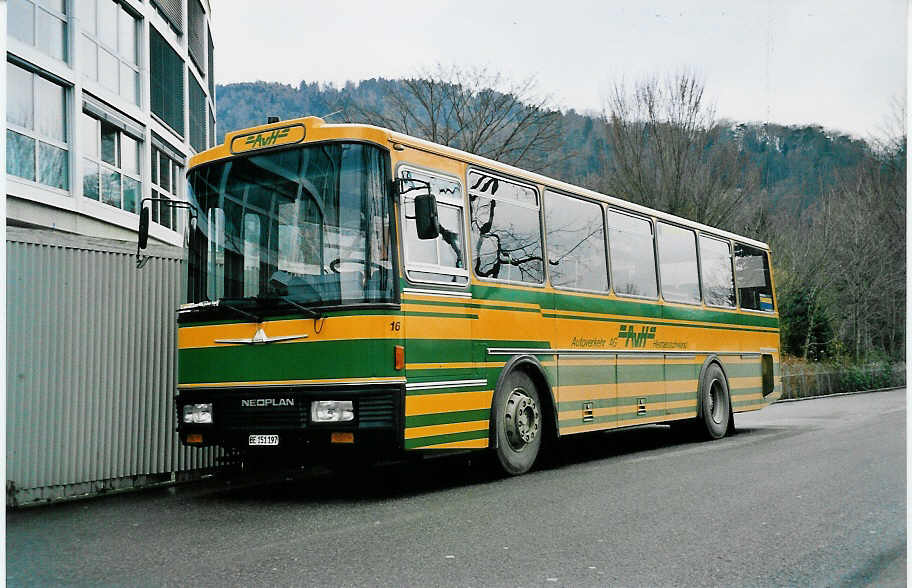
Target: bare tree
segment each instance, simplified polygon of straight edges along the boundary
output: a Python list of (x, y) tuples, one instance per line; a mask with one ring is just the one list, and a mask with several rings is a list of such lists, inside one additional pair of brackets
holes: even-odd
[(498, 73), (491, 73), (485, 70), (438, 66), (435, 70), (422, 72), (418, 76), (391, 83), (389, 92), (374, 103), (352, 102), (347, 105), (346, 117), (375, 124), (533, 171), (541, 171), (549, 166), (548, 156), (560, 143), (560, 114), (551, 103), (550, 98), (537, 93), (535, 78), (515, 82)]
[(714, 108), (705, 101), (703, 83), (692, 73), (685, 73), (662, 79), (654, 77), (642, 80), (629, 89), (621, 83), (615, 85), (603, 115), (603, 119), (611, 150), (605, 161), (606, 174), (599, 188), (626, 199), (715, 226), (723, 225), (737, 214), (739, 207), (759, 187), (760, 173), (735, 140), (725, 135), (724, 129), (715, 118)]

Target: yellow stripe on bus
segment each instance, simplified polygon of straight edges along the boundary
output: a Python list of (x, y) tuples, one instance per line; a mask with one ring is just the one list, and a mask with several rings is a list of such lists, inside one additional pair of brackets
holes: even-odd
[(487, 448), (489, 444), (486, 436), (485, 438), (434, 444), (424, 445), (415, 447), (414, 449), (422, 449), (426, 448), (439, 449), (455, 449), (459, 448), (468, 449), (472, 448), (476, 449)]
[(488, 420), (433, 425), (405, 428), (405, 439), (411, 439), (439, 435), (474, 431), (487, 429), (489, 425)]
[(490, 409), (493, 395), (493, 390), (481, 391), (419, 395), (406, 397), (405, 415), (410, 416), (467, 410)]
[(406, 363), (406, 370), (415, 370), (438, 369), (444, 368), (451, 369), (463, 369), (481, 367), (481, 368), (496, 367), (503, 367), (506, 363), (502, 361), (500, 362), (483, 363), (469, 362), (451, 362), (429, 363)]
[(734, 390), (735, 389), (762, 387), (762, 376), (752, 377), (737, 377), (729, 379), (729, 388)]
[(178, 348), (183, 349), (207, 347), (225, 347), (238, 344), (215, 343), (217, 339), (248, 339), (253, 337), (261, 327), (269, 337), (303, 335), (307, 337), (284, 342), (277, 342), (272, 344), (297, 343), (311, 341), (326, 341), (353, 340), (390, 337), (390, 317), (384, 316), (365, 315), (366, 316), (326, 317), (316, 322), (321, 332), (315, 332), (314, 319), (296, 319), (269, 321), (258, 324), (250, 322), (245, 323), (180, 327), (178, 331)]

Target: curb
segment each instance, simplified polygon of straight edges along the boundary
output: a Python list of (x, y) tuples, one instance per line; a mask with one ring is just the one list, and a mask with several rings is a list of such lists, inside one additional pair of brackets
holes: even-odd
[(810, 400), (813, 400), (827, 398), (874, 393), (881, 392), (905, 389), (905, 385), (901, 386), (891, 387), (886, 388), (840, 393), (804, 397), (800, 398), (780, 399), (772, 404)]

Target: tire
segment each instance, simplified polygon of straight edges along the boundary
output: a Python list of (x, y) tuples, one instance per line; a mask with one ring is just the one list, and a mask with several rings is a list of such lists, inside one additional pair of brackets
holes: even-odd
[(530, 470), (535, 463), (540, 451), (544, 429), (543, 409), (538, 390), (530, 377), (522, 371), (514, 370), (504, 379), (494, 395), (492, 410), (492, 430), (495, 436), (494, 450), (496, 466), (508, 475), (520, 475)]
[(710, 439), (718, 439), (723, 437), (728, 433), (732, 419), (731, 401), (727, 381), (724, 373), (719, 365), (715, 363), (711, 363), (704, 372), (700, 388), (700, 411), (697, 421), (702, 435)]

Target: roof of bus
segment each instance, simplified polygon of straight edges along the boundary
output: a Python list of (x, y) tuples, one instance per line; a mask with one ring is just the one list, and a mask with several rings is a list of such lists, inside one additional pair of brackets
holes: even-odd
[[(562, 191), (583, 196), (610, 204), (626, 210), (652, 216), (703, 231), (718, 236), (735, 240), (768, 250), (768, 244), (747, 237), (712, 227), (664, 212), (580, 187), (537, 173), (531, 172), (477, 155), (383, 128), (364, 124), (327, 124), (319, 117), (304, 117), (249, 128), (226, 134), (224, 143), (193, 156), (189, 163), (189, 169), (208, 163), (233, 156), (250, 154), (262, 147), (275, 147), (302, 143), (315, 141), (352, 139), (367, 141), (382, 145), (393, 145), (411, 148), (448, 157)], [(267, 143), (259, 147), (246, 145), (259, 142)], [(287, 128), (291, 131), (283, 136), (277, 137), (282, 131)], [(235, 139), (242, 139), (243, 143), (235, 143)]]

